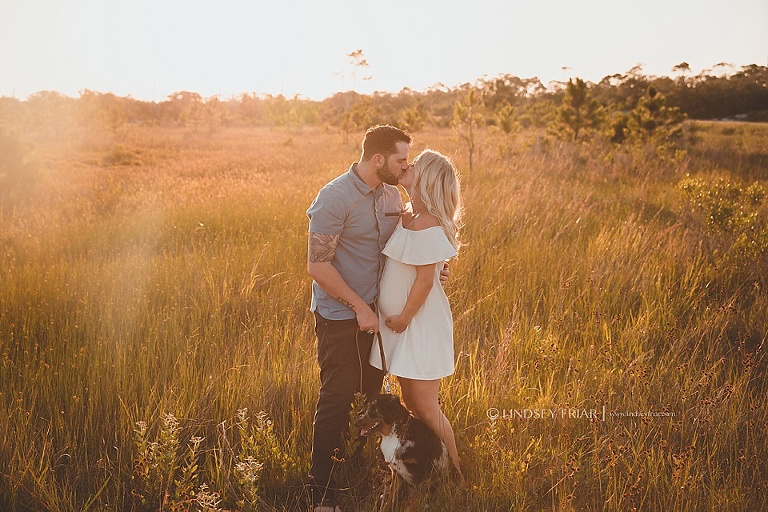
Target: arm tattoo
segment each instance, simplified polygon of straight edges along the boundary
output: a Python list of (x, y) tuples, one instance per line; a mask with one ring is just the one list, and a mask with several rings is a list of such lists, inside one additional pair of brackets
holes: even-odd
[(309, 236), (308, 261), (311, 263), (321, 263), (333, 261), (332, 260), (335, 254), (335, 251), (340, 239), (340, 235), (330, 235), (315, 233), (310, 233)]
[(354, 305), (348, 301), (341, 297), (337, 297), (337, 301), (349, 308), (354, 310)]

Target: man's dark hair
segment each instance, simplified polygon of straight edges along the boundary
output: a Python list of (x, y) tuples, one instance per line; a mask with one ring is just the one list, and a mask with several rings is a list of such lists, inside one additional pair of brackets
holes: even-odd
[(400, 142), (411, 144), (411, 136), (404, 131), (391, 125), (378, 125), (370, 127), (366, 132), (362, 144), (363, 151), (361, 161), (367, 161), (377, 154), (381, 154), (386, 158), (397, 151), (396, 144)]

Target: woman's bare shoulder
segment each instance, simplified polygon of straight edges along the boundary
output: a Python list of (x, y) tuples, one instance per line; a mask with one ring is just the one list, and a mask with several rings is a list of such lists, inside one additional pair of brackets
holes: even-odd
[(437, 217), (427, 212), (426, 212), (415, 215), (407, 228), (414, 231), (419, 231), (433, 227), (437, 227), (441, 225)]

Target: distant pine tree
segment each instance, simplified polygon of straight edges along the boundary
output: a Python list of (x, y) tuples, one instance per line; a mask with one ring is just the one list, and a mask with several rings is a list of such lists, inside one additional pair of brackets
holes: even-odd
[(658, 92), (653, 86), (649, 86), (645, 95), (641, 97), (636, 106), (629, 114), (627, 122), (627, 130), (630, 138), (641, 140), (670, 140), (679, 138), (682, 134), (682, 125), (687, 116), (676, 107), (666, 107), (666, 97)]
[(462, 100), (458, 101), (454, 104), (453, 123), (454, 128), (467, 145), (468, 153), (468, 171), (471, 173), (473, 169), (473, 158), (476, 142), (476, 132), (480, 125), (481, 119), (478, 113), (481, 105), (475, 89), (470, 87)]
[(565, 93), (561, 105), (556, 109), (555, 118), (548, 126), (549, 132), (561, 139), (572, 139), (575, 143), (586, 130), (597, 129), (602, 126), (604, 117), (603, 109), (600, 105), (592, 96), (585, 82), (578, 77), (574, 80), (570, 80), (566, 86)]
[(494, 121), (496, 126), (505, 134), (509, 137), (512, 134), (520, 128), (519, 124), (516, 119), (516, 108), (507, 102), (505, 102), (494, 114)]

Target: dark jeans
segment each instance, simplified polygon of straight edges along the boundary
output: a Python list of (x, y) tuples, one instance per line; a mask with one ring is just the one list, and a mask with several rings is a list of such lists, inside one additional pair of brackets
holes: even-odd
[(360, 331), (356, 319), (346, 320), (327, 320), (315, 312), (318, 360), (320, 368), (320, 388), (313, 425), (312, 466), (310, 470), (310, 476), (314, 501), (319, 501), (320, 497), (332, 498), (333, 494), (330, 484), (334, 463), (333, 457), (343, 457), (344, 443), (344, 433), (348, 425), (349, 415), (355, 392), (359, 390), (369, 396), (380, 393), (384, 372), (370, 365), (368, 361), (373, 340), (373, 335)]

